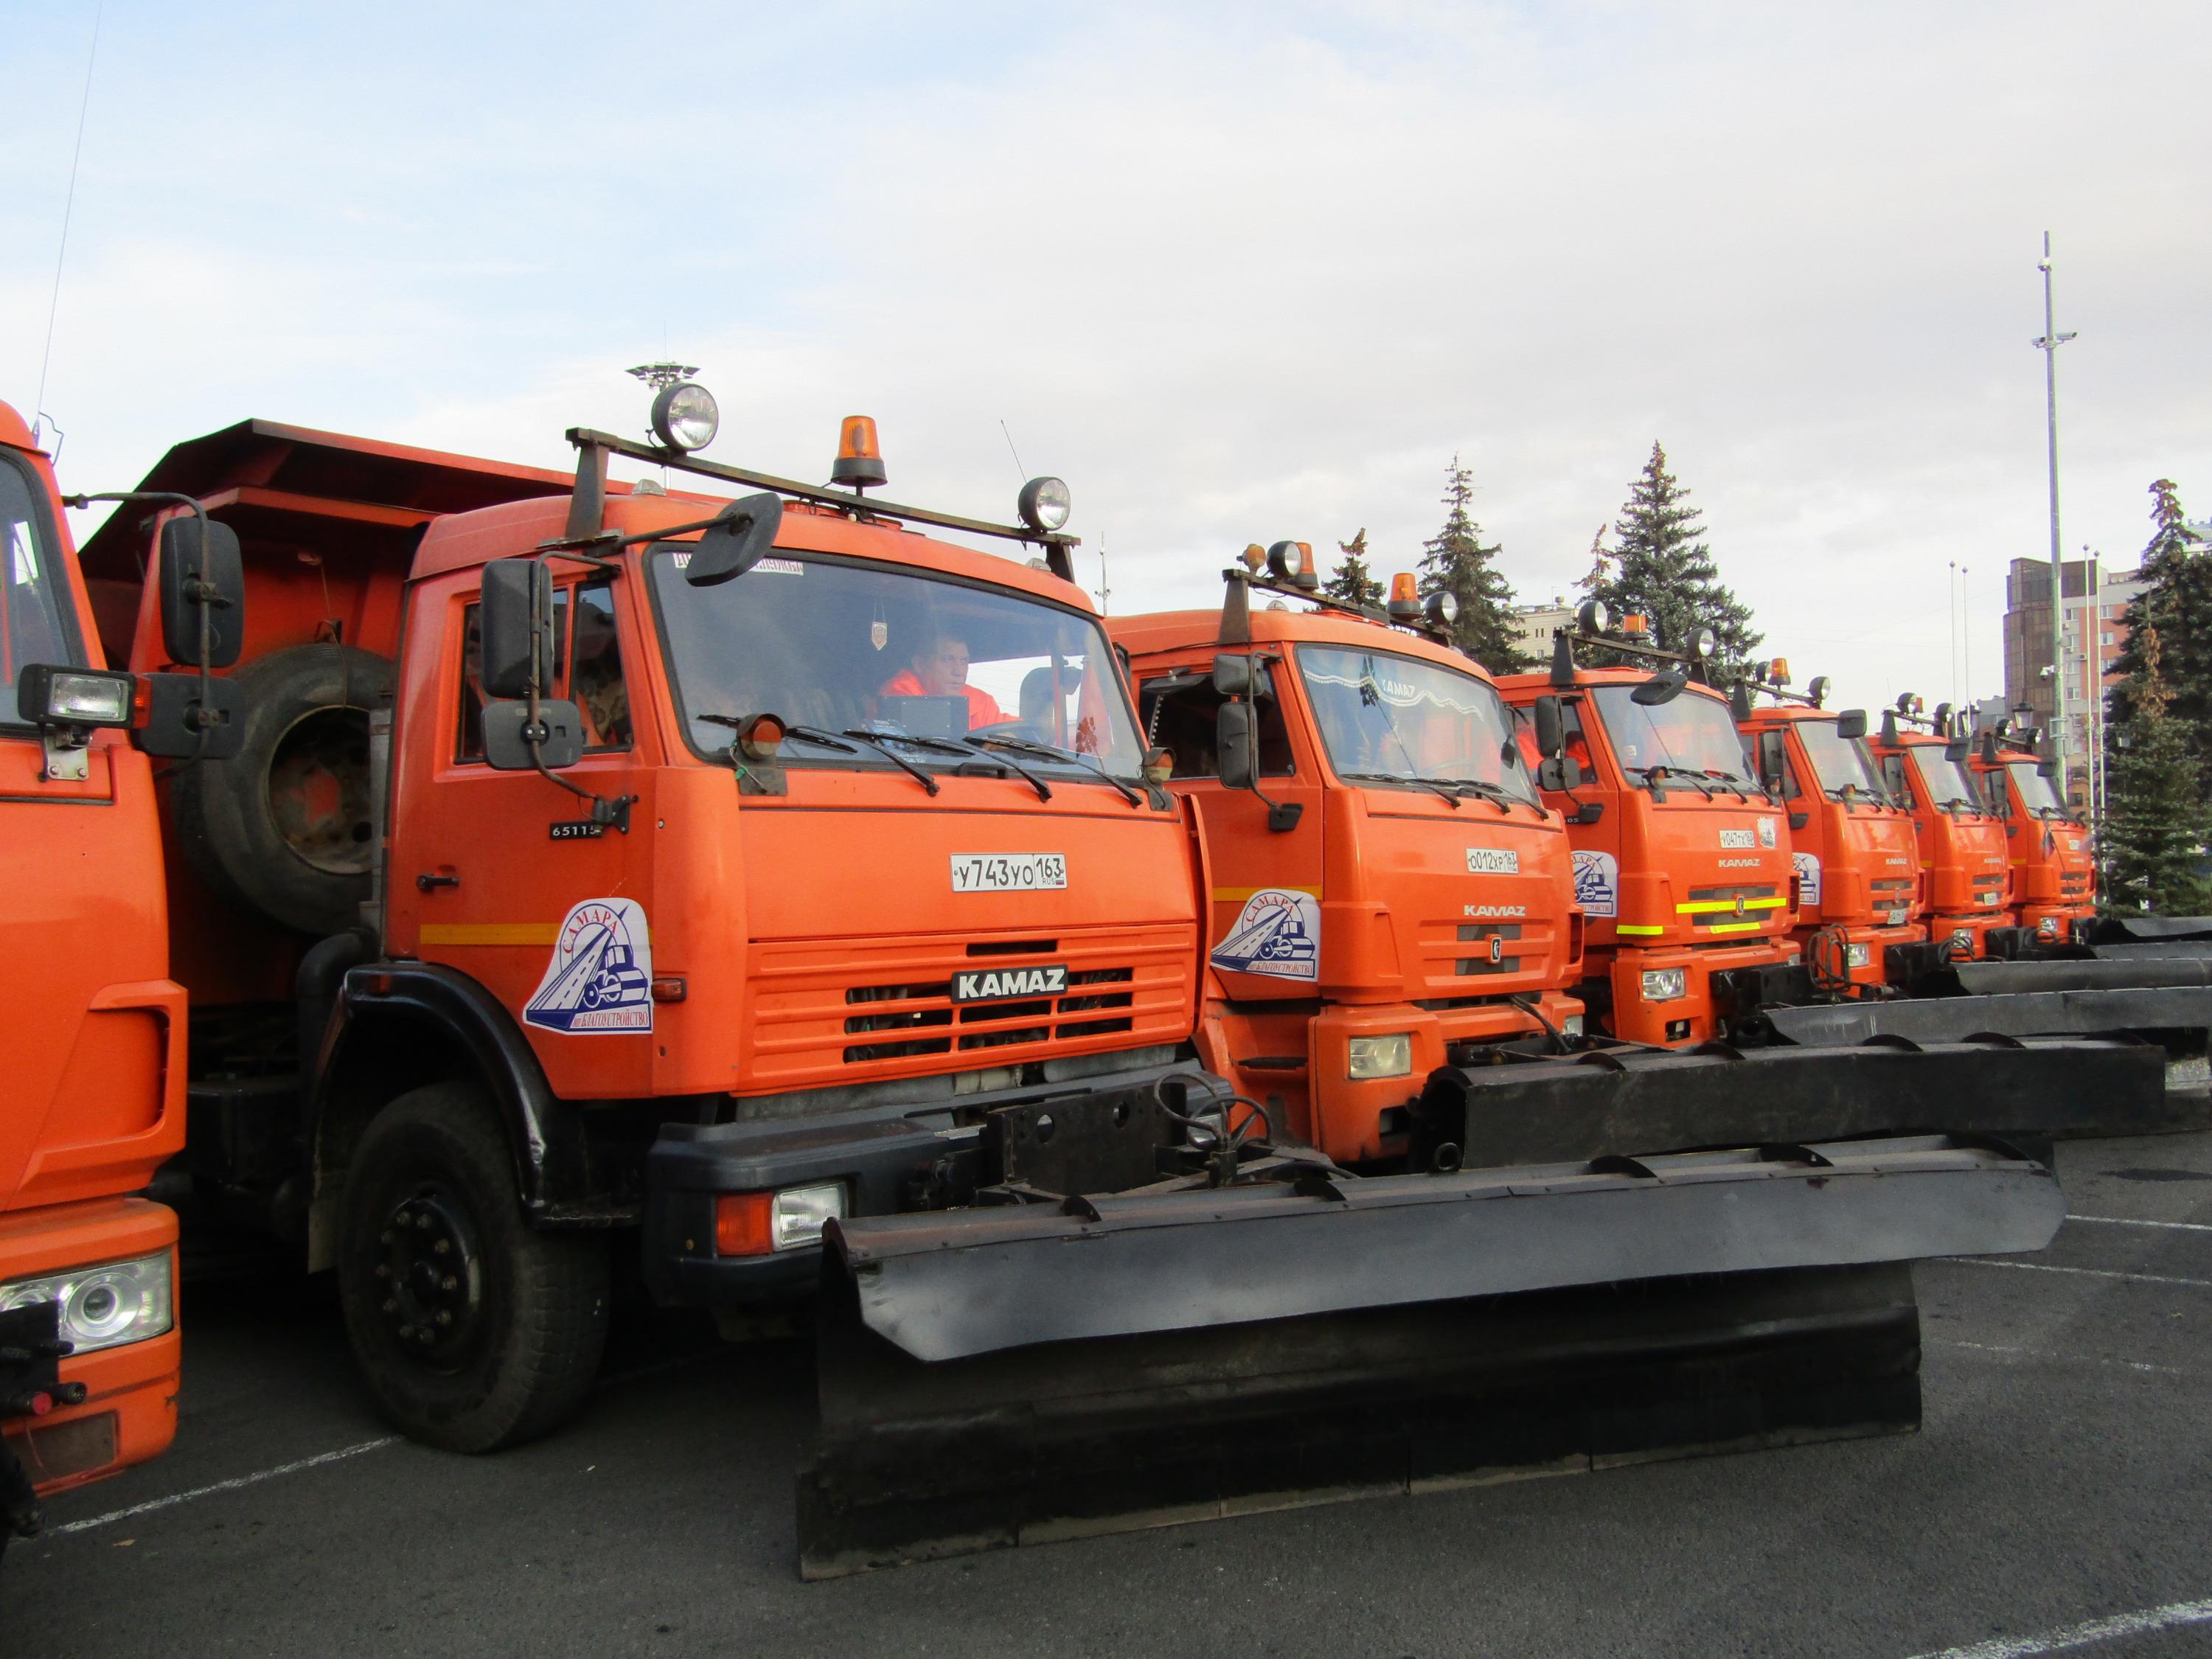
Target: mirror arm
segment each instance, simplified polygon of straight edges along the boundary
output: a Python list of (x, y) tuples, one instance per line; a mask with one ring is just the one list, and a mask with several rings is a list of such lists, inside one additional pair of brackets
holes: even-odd
[[(605, 797), (557, 775), (543, 762), (543, 748), (545, 734), (541, 704), (544, 665), (541, 655), (546, 641), (534, 629), (531, 649), (531, 672), (526, 691), (528, 721), (522, 733), (535, 770), (550, 782), (592, 804), (591, 822), (596, 825), (611, 825), (624, 835), (629, 833), (630, 805), (641, 798), (632, 795)], [(544, 577), (550, 584), (550, 574), (547, 571)], [(612, 562), (592, 560), (598, 564)]]

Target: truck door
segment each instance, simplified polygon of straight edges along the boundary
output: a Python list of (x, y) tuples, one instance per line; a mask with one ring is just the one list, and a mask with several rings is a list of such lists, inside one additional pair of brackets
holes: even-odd
[[(1210, 659), (1149, 676), (1139, 690), (1148, 745), (1166, 749), (1174, 758), (1174, 782), (1200, 802), (1212, 870), (1211, 957), (1233, 998), (1312, 997), (1320, 981), (1322, 941), (1322, 812), (1316, 762), (1299, 764), (1283, 701), (1285, 672), (1279, 661), (1261, 669), (1263, 694), (1255, 696), (1260, 776), (1258, 791), (1227, 788), (1219, 784), (1215, 754), (1215, 715), (1224, 700), (1211, 684)], [(1287, 830), (1270, 830), (1271, 804), (1298, 808), (1297, 824)]]
[[(631, 806), (629, 831), (592, 823), (592, 803), (532, 771), (495, 771), (483, 758), (481, 655), (474, 583), (457, 583), (420, 594), (410, 630), (422, 645), (410, 647), (393, 765), (401, 778), (392, 836), (390, 949), (447, 965), (482, 982), (518, 1018), (558, 1093), (582, 1097), (641, 1091), (649, 1085), (652, 802)], [(585, 758), (558, 776), (609, 799), (648, 794), (641, 742), (658, 741), (630, 705), (637, 635), (621, 584), (602, 576), (565, 580), (556, 588), (554, 696), (574, 701), (583, 716)]]

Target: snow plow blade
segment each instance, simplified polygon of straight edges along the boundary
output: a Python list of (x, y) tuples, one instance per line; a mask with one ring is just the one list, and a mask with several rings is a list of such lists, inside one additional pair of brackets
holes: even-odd
[(2056, 1233), (2064, 1206), (2049, 1170), (2002, 1146), (1928, 1137), (1370, 1178), (1308, 1171), (1286, 1180), (853, 1221), (832, 1228), (819, 1338), (821, 1431), (797, 1490), (801, 1570), (810, 1578), (1012, 1545), (1671, 1455), (1910, 1430), (1918, 1425), (1918, 1330), (1909, 1262), (1928, 1256), (2038, 1250)]

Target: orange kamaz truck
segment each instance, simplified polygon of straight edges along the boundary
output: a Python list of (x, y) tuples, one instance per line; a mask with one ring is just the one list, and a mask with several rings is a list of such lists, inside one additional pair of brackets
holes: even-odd
[(2063, 802), (2055, 784), (2056, 763), (2039, 760), (2031, 744), (2004, 731), (1981, 732), (1971, 759), (1971, 769), (1990, 807), (2002, 822), (2008, 854), (2005, 902), (2010, 923), (2027, 936), (2019, 945), (2072, 943), (2096, 913), (2096, 872), (2089, 833)]
[[(141, 680), (107, 669), (49, 460), (15, 410), (0, 404), (0, 942), (15, 969), (0, 1034), (0, 1546), (38, 1530), (37, 1495), (96, 1479), (161, 1453), (174, 1436), (179, 1367), (174, 1212), (143, 1195), (159, 1167), (185, 1145), (185, 992), (172, 980), (151, 749), (178, 766), (223, 749), (222, 738), (186, 723), (201, 682), (185, 675)], [(146, 587), (196, 656), (228, 626), (236, 569), (208, 573), (198, 537), (205, 522), (188, 517), (153, 551)]]
[(2005, 907), (2009, 873), (2008, 846), (2002, 825), (1969, 771), (1970, 741), (1953, 730), (1948, 705), (1940, 705), (1925, 729), (1916, 729), (1915, 699), (1906, 693), (1885, 714), (1875, 750), (1889, 795), (1910, 807), (1920, 867), (1926, 876), (1929, 941), (1944, 947), (1952, 961), (1968, 962), (1984, 957), (1990, 931), (2010, 925)]
[[(1726, 698), (1705, 683), (1701, 652), (1671, 653), (1651, 647), (1641, 617), (1625, 618), (1622, 633), (1608, 636), (1602, 606), (1585, 606), (1581, 633), (1558, 634), (1550, 672), (1507, 676), (1498, 683), (1508, 702), (1526, 714), (1529, 748), (1551, 771), (1542, 799), (1564, 816), (1573, 846), (1577, 896), (1587, 915), (1584, 977), (1577, 989), (1598, 1026), (1617, 1038), (1664, 1046), (1692, 1046), (1726, 1034), (1730, 1003), (1718, 976), (1786, 963), (1797, 958), (1791, 836), (1784, 805), (1769, 797), (1746, 757)], [(1577, 643), (1657, 665), (1583, 668), (1575, 659)], [(1556, 729), (1558, 752), (1542, 752)]]
[[(1925, 942), (1923, 887), (1912, 819), (1904, 806), (1890, 797), (1866, 740), (1866, 711), (1824, 709), (1826, 683), (1817, 677), (1802, 699), (1787, 692), (1787, 664), (1777, 658), (1745, 685), (1735, 708), (1748, 757), (1762, 783), (1787, 811), (1797, 897), (1792, 934), (1810, 981), (1836, 992), (1887, 984), (1889, 948)], [(1762, 690), (1773, 700), (1756, 704), (1753, 694)]]
[[(1229, 573), (1224, 609), (1116, 617), (1109, 630), (1129, 659), (1148, 744), (1166, 751), (1176, 791), (1198, 810), (1212, 869), (1210, 983), (1198, 1030), (1211, 1062), (1303, 1139), (1347, 1164), (1405, 1158), (1414, 1127), (1411, 1103), (1431, 1073), (1511, 1043), (1551, 1054), (1583, 1032), (1583, 1006), (1565, 990), (1582, 977), (1583, 927), (1565, 824), (1543, 802), (1512, 734), (1512, 719), (1484, 669), (1427, 635), (1437, 628), (1408, 590), (1399, 592), (1391, 617), (1311, 599), (1293, 608), (1253, 610), (1249, 597), (1263, 555), (1252, 547), (1247, 568)], [(1218, 730), (1225, 709), (1252, 727), (1252, 740), (1224, 746)], [(1301, 570), (1306, 556), (1293, 544), (1275, 558)]]
[[(581, 1401), (609, 1340), (609, 1298), (633, 1277), (659, 1302), (733, 1316), (799, 1302), (815, 1312), (821, 1420), (795, 1486), (800, 1570), (810, 1575), (1496, 1471), (1911, 1426), (1918, 1418), (1914, 1258), (2041, 1246), (2063, 1212), (2047, 1167), (1958, 1133), (2047, 1133), (2155, 1091), (2155, 1064), (2118, 1044), (1701, 1055), (1571, 1049), (1572, 916), (1557, 895), (1558, 823), (1515, 779), (1480, 674), (1409, 635), (1336, 619), (1175, 655), (1212, 685), (1222, 827), (1280, 847), (1218, 865), (1200, 788), (1169, 789), (1095, 605), (1073, 582), (1066, 486), (1033, 480), (1008, 525), (892, 502), (872, 422), (848, 418), (825, 486), (708, 461), (712, 398), (681, 382), (655, 398), (652, 442), (579, 428), (574, 478), (256, 422), (178, 447), (149, 480), (240, 535), (250, 623), (221, 692), (235, 749), (173, 775), (165, 793), (178, 978), (195, 1000), (185, 1174), (201, 1198), (263, 1221), (336, 1278), (355, 1356), (384, 1413), (428, 1444), (484, 1451), (550, 1430)], [(140, 562), (177, 513), (112, 522), (85, 555), (109, 628), (141, 672), (179, 660)], [(1377, 740), (1370, 699), (1429, 698), (1414, 757), (1356, 757)], [(1279, 776), (1261, 702), (1278, 689), (1313, 726)], [(1412, 1073), (1413, 1015), (1436, 1015), (1436, 1068)], [(1312, 990), (1285, 1008), (1270, 973), (1312, 961)], [(1347, 1073), (1292, 1106), (1297, 1059)]]

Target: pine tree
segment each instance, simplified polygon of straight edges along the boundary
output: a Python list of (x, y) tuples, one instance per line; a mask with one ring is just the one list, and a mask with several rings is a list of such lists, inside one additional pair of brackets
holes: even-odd
[(1592, 561), (1591, 569), (1576, 585), (1586, 597), (1598, 597), (1613, 578), (1611, 570), (1612, 551), (1604, 546), (1604, 538), (1609, 526), (1601, 523), (1594, 535), (1589, 551)]
[[(2139, 576), (2145, 585), (2124, 610), (2130, 638), (2112, 669), (2129, 678), (2111, 694), (2111, 724), (2122, 726), (2133, 717), (2133, 686), (2144, 670), (2143, 641), (2154, 630), (2161, 659), (2161, 680), (2169, 697), (2168, 711), (2191, 735), (2199, 754), (2212, 747), (2212, 553), (2188, 531), (2175, 484), (2164, 477), (2152, 483), (2154, 533), (2142, 555)], [(2093, 635), (2102, 630), (2101, 617), (2090, 624)]]
[(1529, 665), (1515, 645), (1511, 588), (1493, 562), (1501, 547), (1480, 543), (1481, 528), (1469, 512), (1474, 485), (1455, 454), (1447, 471), (1447, 489), (1442, 500), (1449, 511), (1442, 529), (1426, 543), (1419, 565), (1419, 592), (1424, 599), (1438, 592), (1450, 592), (1459, 606), (1452, 630), (1454, 644), (1495, 673), (1516, 672)]
[(1638, 612), (1650, 617), (1655, 643), (1665, 650), (1683, 652), (1698, 628), (1711, 627), (1718, 639), (1711, 676), (1717, 683), (1731, 679), (1764, 636), (1751, 628), (1751, 611), (1723, 584), (1704, 536), (1701, 510), (1687, 504), (1689, 493), (1668, 470), (1665, 451), (1656, 441), (1614, 528), (1617, 545), (1609, 554), (1593, 545), (1601, 560), (1583, 586), (1607, 605), (1616, 621), (1624, 615)]
[(1369, 562), (1365, 530), (1363, 526), (1351, 541), (1338, 543), (1342, 558), (1336, 572), (1322, 585), (1322, 592), (1345, 604), (1365, 607), (1382, 605), (1387, 592), (1383, 584), (1373, 575)]
[(2212, 838), (2212, 811), (2207, 808), (2198, 755), (2187, 725), (2171, 707), (2174, 700), (2162, 672), (2160, 635), (2154, 623), (2131, 642), (2139, 667), (2130, 681), (2130, 715), (2124, 726), (2116, 726), (2108, 766), (2110, 797), (2103, 838), (2105, 908), (2117, 913), (2196, 915), (2212, 911), (2212, 884), (2206, 878), (2206, 846)]

